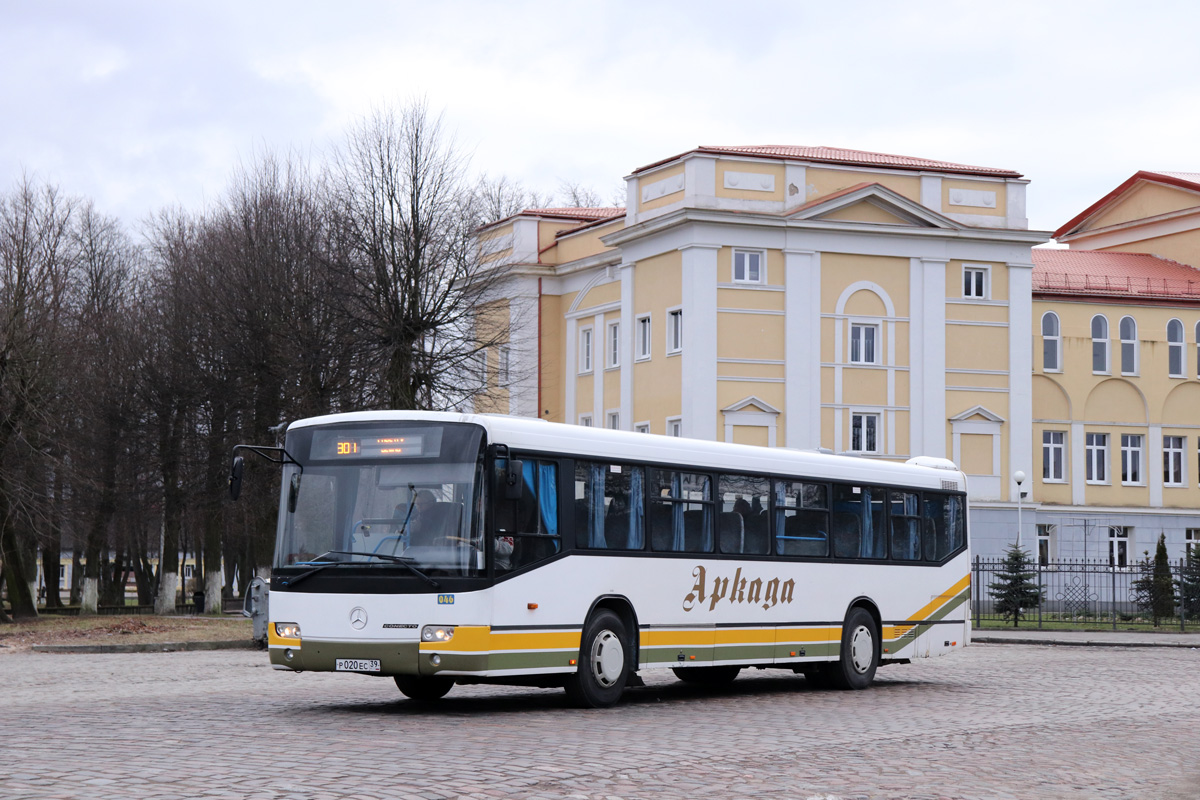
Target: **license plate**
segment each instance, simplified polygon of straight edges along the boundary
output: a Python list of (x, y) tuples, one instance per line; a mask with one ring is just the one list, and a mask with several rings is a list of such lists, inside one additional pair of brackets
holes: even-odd
[(335, 664), (335, 671), (370, 672), (380, 672), (380, 661), (376, 659), (363, 660), (361, 659), (336, 659)]

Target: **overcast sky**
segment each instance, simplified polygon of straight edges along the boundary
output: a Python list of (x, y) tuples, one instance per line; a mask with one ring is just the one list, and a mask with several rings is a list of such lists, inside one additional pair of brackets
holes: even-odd
[(1200, 4), (1180, 2), (818, 3), (486, 2), (83, 2), (0, 0), (0, 187), (7, 191), (25, 172), (95, 200), (101, 211), (120, 216), (134, 229), (151, 212), (171, 203), (197, 210), (220, 197), (232, 168), (265, 150), (296, 150), (320, 160), (352, 122), (376, 106), (424, 96), (472, 155), (472, 167), (549, 193), (564, 179), (591, 187), (609, 199), (632, 169), (701, 145), (789, 144), (838, 146), (1018, 170), (1031, 180), (1028, 204), (1031, 228), (1054, 230), (1139, 169), (1200, 171)]

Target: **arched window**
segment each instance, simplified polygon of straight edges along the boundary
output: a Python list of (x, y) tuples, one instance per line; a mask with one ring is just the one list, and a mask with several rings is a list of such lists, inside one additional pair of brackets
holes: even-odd
[(1121, 318), (1119, 325), (1119, 332), (1121, 344), (1121, 371), (1123, 375), (1136, 375), (1138, 371), (1138, 345), (1136, 320), (1129, 316)]
[(1184, 370), (1184, 331), (1182, 323), (1177, 319), (1171, 319), (1167, 325), (1167, 331), (1169, 366), (1169, 376), (1174, 377), (1185, 377)]
[(1059, 319), (1054, 312), (1048, 312), (1043, 315), (1041, 323), (1043, 340), (1043, 371), (1061, 371), (1061, 348), (1060, 325)]
[(1095, 315), (1091, 321), (1093, 372), (1105, 374), (1110, 373), (1109, 350), (1108, 325), (1106, 317), (1102, 315)]

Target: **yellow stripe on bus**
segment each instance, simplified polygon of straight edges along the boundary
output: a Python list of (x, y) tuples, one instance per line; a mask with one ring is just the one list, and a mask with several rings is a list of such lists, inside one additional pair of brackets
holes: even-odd
[(956, 597), (969, 587), (971, 577), (968, 573), (947, 591), (935, 597), (915, 614), (908, 617), (908, 621), (925, 621), (931, 614)]
[(487, 626), (460, 626), (455, 628), (453, 637), (449, 641), (439, 642), (421, 642), (421, 651), (436, 651), (440, 653), (482, 653), (500, 651), (577, 650), (580, 645), (581, 632), (577, 630), (536, 632), (494, 632)]

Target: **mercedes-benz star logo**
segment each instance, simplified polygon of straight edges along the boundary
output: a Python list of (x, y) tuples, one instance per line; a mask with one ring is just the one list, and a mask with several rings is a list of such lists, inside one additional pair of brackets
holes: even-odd
[(359, 630), (363, 629), (366, 625), (368, 617), (366, 610), (360, 606), (352, 609), (349, 616), (350, 623), (354, 629)]

